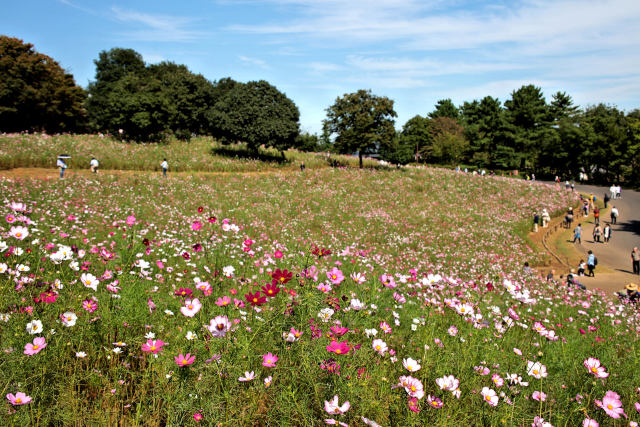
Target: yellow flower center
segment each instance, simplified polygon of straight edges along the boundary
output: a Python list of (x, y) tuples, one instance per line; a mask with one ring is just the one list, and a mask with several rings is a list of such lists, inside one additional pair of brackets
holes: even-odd
[(413, 385), (412, 384), (410, 388), (414, 393), (416, 391), (416, 387)]
[(193, 305), (189, 305), (188, 307), (191, 311), (193, 309)]
[(151, 351), (155, 351), (156, 350), (156, 346), (151, 346), (150, 349)]
[(614, 407), (610, 404), (606, 406), (608, 407), (607, 408), (610, 410), (614, 409), (612, 408)]
[(598, 371), (599, 370), (595, 367), (591, 368), (591, 370), (593, 373), (597, 373)]
[(376, 350), (380, 350), (381, 348), (382, 347), (378, 345), (377, 347), (376, 345)]
[(539, 371), (537, 370), (533, 370), (533, 374), (536, 375), (538, 375)]
[(187, 359), (183, 359), (182, 364), (184, 365), (188, 364), (188, 360)]
[(336, 349), (335, 351), (338, 355), (339, 353), (340, 355), (341, 351), (340, 349)]
[(38, 345), (33, 345), (33, 350), (36, 350), (40, 347)]
[(15, 400), (17, 404), (18, 404), (22, 403), (22, 399), (20, 398), (16, 398), (16, 400)]
[(485, 396), (485, 399), (488, 401), (492, 400), (491, 399), (491, 397), (492, 396), (489, 395)]

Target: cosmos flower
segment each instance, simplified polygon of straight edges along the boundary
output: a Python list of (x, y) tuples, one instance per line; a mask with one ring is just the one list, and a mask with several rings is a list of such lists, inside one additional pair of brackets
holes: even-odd
[(186, 298), (184, 307), (179, 308), (182, 314), (187, 317), (193, 317), (199, 312), (202, 307), (202, 303), (200, 302), (198, 298)]
[(481, 392), (481, 394), (483, 398), (489, 405), (493, 406), (497, 406), (499, 399), (499, 398), (494, 390), (487, 388), (489, 387), (484, 387)]
[(341, 405), (339, 405), (339, 399), (336, 394), (330, 401), (324, 401), (324, 408), (326, 412), (332, 415), (344, 414), (346, 412), (350, 409), (350, 404), (348, 400)]
[(46, 341), (44, 337), (38, 337), (34, 338), (33, 343), (27, 343), (25, 346), (24, 350), (24, 354), (29, 355), (34, 355), (38, 353), (46, 347), (47, 345)]
[(230, 330), (232, 325), (227, 316), (223, 315), (219, 315), (210, 320), (210, 324), (206, 326), (210, 333), (215, 337), (224, 337), (229, 330)]
[(590, 357), (584, 361), (584, 365), (587, 370), (597, 378), (607, 378), (609, 375), (601, 364), (601, 363), (598, 359)]
[(182, 367), (185, 366), (193, 364), (195, 360), (195, 355), (192, 356), (189, 352), (185, 355), (183, 355), (182, 353), (177, 356), (173, 357), (176, 364)]
[(6, 396), (10, 403), (15, 406), (27, 404), (31, 402), (32, 398), (24, 393), (22, 392), (17, 392), (15, 395), (11, 393), (7, 394)]
[(276, 367), (276, 363), (278, 360), (278, 356), (273, 354), (269, 352), (268, 354), (262, 355), (263, 359), (263, 361), (262, 365), (266, 367)]

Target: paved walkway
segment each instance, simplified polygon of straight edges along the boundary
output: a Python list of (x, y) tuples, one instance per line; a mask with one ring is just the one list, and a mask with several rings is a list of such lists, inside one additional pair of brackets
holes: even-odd
[[(598, 259), (598, 266), (605, 266), (615, 272), (599, 274), (596, 267), (596, 278), (581, 277), (579, 281), (589, 288), (600, 288), (606, 291), (621, 290), (626, 283), (632, 282), (640, 284), (640, 276), (632, 274), (631, 251), (635, 246), (640, 247), (640, 193), (622, 188), (622, 199), (611, 200), (609, 204), (617, 207), (620, 213), (616, 224), (612, 225), (612, 236), (609, 243), (595, 243), (592, 238), (593, 218), (583, 225), (583, 233), (582, 244), (576, 244), (576, 248), (583, 253), (586, 261), (588, 250), (592, 250)], [(588, 194), (593, 193), (599, 200), (603, 200), (605, 193), (609, 193), (609, 187), (586, 185), (576, 185), (576, 191)], [(611, 220), (608, 209), (600, 219), (601, 227)], [(580, 221), (580, 214), (576, 213), (576, 221)]]

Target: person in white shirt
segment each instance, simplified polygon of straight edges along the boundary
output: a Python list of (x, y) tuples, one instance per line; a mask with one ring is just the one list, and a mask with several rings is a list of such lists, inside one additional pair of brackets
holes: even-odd
[(616, 197), (616, 186), (613, 184), (612, 184), (609, 189), (609, 190), (611, 194), (611, 198), (613, 201)]
[(615, 224), (617, 223), (617, 219), (619, 215), (619, 213), (618, 209), (614, 206), (613, 205), (610, 213), (611, 217), (611, 224)]
[(68, 167), (62, 158), (58, 157), (57, 162), (57, 166), (60, 170), (60, 178), (62, 179), (64, 176), (65, 169)]
[(166, 159), (166, 157), (161, 164), (161, 168), (163, 169), (163, 176), (166, 177), (167, 175), (168, 167), (168, 163)]
[(97, 159), (94, 157), (92, 157), (92, 159), (90, 162), (90, 168), (91, 172), (96, 173), (97, 173), (98, 167), (99, 167), (99, 163)]

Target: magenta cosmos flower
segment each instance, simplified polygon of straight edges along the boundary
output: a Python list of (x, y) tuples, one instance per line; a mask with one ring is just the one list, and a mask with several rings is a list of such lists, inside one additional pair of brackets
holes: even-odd
[(380, 282), (386, 287), (391, 288), (395, 288), (397, 285), (392, 275), (391, 275), (384, 274), (379, 277)]
[(609, 375), (601, 364), (601, 363), (598, 359), (590, 357), (584, 361), (584, 365), (587, 370), (598, 378), (607, 378)]
[(276, 363), (278, 360), (278, 356), (275, 355), (269, 352), (268, 354), (262, 355), (263, 359), (263, 361), (262, 365), (266, 367), (276, 367)]
[(163, 350), (162, 347), (167, 344), (161, 340), (149, 340), (144, 344), (142, 346), (142, 351), (146, 352), (150, 352), (154, 354), (156, 354)]
[(22, 392), (17, 392), (15, 395), (11, 393), (7, 394), (6, 396), (10, 403), (15, 406), (27, 404), (31, 402), (32, 401), (31, 397)]
[(418, 379), (411, 376), (402, 376), (399, 378), (400, 386), (404, 387), (405, 390), (410, 397), (414, 397), (421, 400), (424, 396), (424, 388), (422, 382)]
[(335, 341), (333, 341), (326, 347), (327, 351), (332, 352), (339, 355), (345, 355), (349, 353), (351, 349), (352, 348), (348, 345), (347, 341), (341, 342)]
[(596, 420), (588, 418), (585, 418), (583, 421), (582, 427), (599, 427), (599, 423)]
[(186, 356), (182, 354), (178, 354), (180, 355), (174, 357), (174, 360), (176, 364), (182, 367), (185, 366), (193, 364), (195, 360), (195, 355), (192, 356), (190, 353), (187, 353)]
[(136, 217), (132, 215), (131, 215), (127, 217), (125, 223), (127, 224), (125, 225), (131, 226), (135, 224), (136, 222)]
[(337, 285), (341, 283), (344, 279), (344, 275), (341, 270), (340, 271), (337, 267), (333, 267), (328, 273), (327, 271), (327, 278), (330, 280), (332, 284)]
[(29, 355), (34, 355), (36, 354), (46, 347), (47, 345), (46, 341), (44, 337), (38, 337), (34, 338), (33, 343), (28, 343), (25, 345), (24, 354)]

